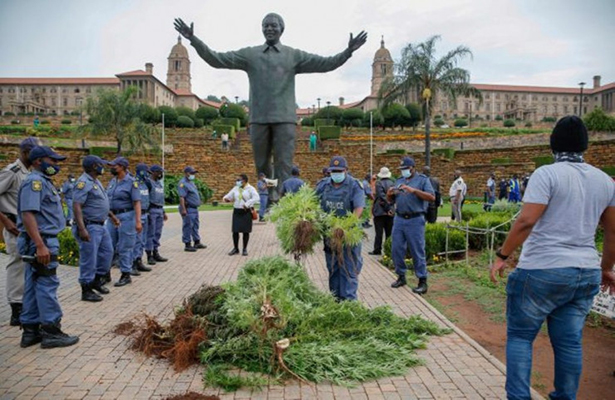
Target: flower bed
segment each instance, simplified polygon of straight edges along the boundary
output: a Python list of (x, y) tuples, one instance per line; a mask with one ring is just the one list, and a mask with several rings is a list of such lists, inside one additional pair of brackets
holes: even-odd
[[(489, 133), (481, 132), (452, 132), (448, 133), (432, 133), (430, 136), (432, 140), (440, 140), (462, 138), (470, 138), (487, 136)], [(373, 135), (373, 141), (395, 141), (424, 140), (426, 135), (422, 134), (406, 135), (401, 134), (391, 135), (386, 134), (384, 135)], [(344, 141), (370, 141), (370, 135), (364, 135), (344, 134), (341, 139)]]

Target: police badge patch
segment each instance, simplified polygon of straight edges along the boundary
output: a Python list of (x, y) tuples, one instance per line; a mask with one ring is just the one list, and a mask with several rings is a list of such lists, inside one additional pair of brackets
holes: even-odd
[(135, 182), (133, 184), (135, 188), (138, 188), (139, 186), (137, 181), (133, 181)]
[(41, 191), (42, 189), (42, 182), (40, 181), (32, 181), (32, 190), (35, 191)]
[(81, 181), (77, 183), (76, 188), (79, 189), (83, 189), (85, 186), (85, 182)]

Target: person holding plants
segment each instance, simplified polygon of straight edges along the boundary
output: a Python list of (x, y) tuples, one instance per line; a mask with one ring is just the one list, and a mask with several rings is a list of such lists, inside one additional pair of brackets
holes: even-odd
[(228, 253), (230, 257), (239, 253), (239, 234), (243, 233), (243, 243), (242, 256), (248, 256), (248, 245), (253, 223), (252, 210), (253, 206), (259, 202), (259, 196), (255, 188), (248, 184), (248, 178), (246, 174), (239, 174), (235, 182), (235, 186), (223, 197), (223, 201), (228, 202), (233, 202), (232, 232), (234, 248)]
[[(343, 217), (350, 213), (354, 214), (357, 218), (361, 217), (365, 203), (365, 193), (359, 182), (347, 173), (348, 169), (346, 159), (340, 156), (333, 156), (329, 166), (330, 177), (319, 186), (316, 192), (320, 199), (321, 207), (325, 212), (331, 213), (338, 217)], [(329, 274), (329, 288), (332, 294), (339, 300), (356, 300), (360, 274), (363, 263), (361, 255), (361, 243), (351, 247), (344, 245), (340, 253), (335, 254), (332, 248), (331, 238), (326, 238), (324, 251), (326, 263)]]
[(56, 293), (60, 283), (57, 273), (59, 249), (59, 235), (65, 227), (65, 218), (60, 196), (53, 184), (51, 177), (57, 174), (60, 170), (58, 162), (67, 159), (46, 146), (36, 146), (29, 153), (29, 160), (32, 166), (32, 172), (26, 177), (21, 185), (18, 198), (17, 225), (20, 232), (17, 245), (21, 256), (30, 258), (26, 261), (23, 306), (20, 318), (23, 331), (20, 346), (24, 348), (40, 343), (42, 348), (50, 348), (71, 346), (79, 341), (79, 337), (66, 335), (61, 329), (62, 310)]
[[(554, 390), (549, 395), (549, 399), (576, 399), (582, 368), (582, 336), (585, 322), (601, 284), (611, 294), (615, 294), (615, 184), (606, 173), (584, 162), (583, 154), (588, 149), (588, 132), (582, 120), (576, 116), (565, 116), (557, 122), (550, 137), (550, 146), (555, 160), (553, 164), (539, 167), (533, 173), (524, 196), (522, 209), (502, 246), (496, 253), (496, 259), (491, 268), (490, 279), (496, 284), (498, 274), (502, 279), (507, 260), (518, 247), (522, 246), (521, 254), (515, 269), (508, 276), (506, 288), (507, 298), (506, 391), (509, 399), (530, 399), (530, 388), (533, 343), (545, 320), (554, 354)], [(598, 224), (602, 225), (604, 232), (602, 259), (596, 249), (595, 236)]]
[[(199, 172), (191, 166), (184, 167), (184, 177), (178, 182), (178, 192), (180, 204), (179, 209), (182, 219), (182, 240), (185, 246), (184, 251), (191, 252), (195, 252), (199, 249), (205, 249), (207, 246), (201, 243), (199, 231), (199, 225), (200, 225), (198, 208), (201, 204), (201, 197), (195, 183), (196, 175)], [(194, 246), (191, 244), (194, 240)]]
[(164, 223), (168, 218), (164, 210), (165, 194), (162, 179), (164, 171), (160, 165), (155, 164), (150, 167), (151, 175), (150, 181), (151, 185), (150, 192), (150, 210), (149, 214), (147, 238), (145, 247), (147, 256), (147, 261), (149, 265), (153, 265), (159, 262), (165, 262), (169, 259), (162, 257), (159, 253), (160, 241), (162, 230)]
[(388, 200), (395, 202), (396, 212), (394, 219), (392, 234), (392, 258), (398, 278), (390, 287), (397, 288), (407, 285), (406, 275), (407, 267), (405, 261), (407, 249), (410, 249), (415, 274), (419, 281), (418, 286), (412, 289), (415, 294), (426, 294), (428, 289), (427, 280), (427, 273), (425, 251), (425, 216), (429, 202), (436, 201), (433, 188), (428, 177), (422, 174), (417, 173), (414, 159), (410, 157), (404, 157), (399, 167), (402, 177), (395, 182), (395, 186), (389, 189), (387, 193)]
[(140, 275), (139, 271), (133, 270), (133, 251), (137, 234), (142, 231), (141, 212), (141, 196), (137, 182), (128, 172), (129, 161), (123, 157), (118, 157), (109, 164), (111, 173), (113, 177), (107, 187), (107, 194), (111, 211), (120, 221), (119, 225), (107, 222), (106, 226), (108, 230), (116, 253), (117, 253), (121, 276), (114, 286), (120, 287), (131, 283), (131, 275)]
[(111, 213), (107, 194), (98, 178), (104, 172), (104, 168), (110, 163), (94, 155), (87, 155), (82, 162), (84, 172), (78, 179), (74, 188), (73, 204), (75, 223), (72, 228), (72, 232), (79, 246), (79, 282), (82, 288), (82, 301), (98, 302), (104, 299), (94, 291), (103, 294), (108, 294), (110, 290), (103, 286), (106, 282), (105, 277), (110, 269), (114, 251), (112, 241), (108, 231), (104, 226), (109, 216), (114, 226), (119, 226), (120, 220)]

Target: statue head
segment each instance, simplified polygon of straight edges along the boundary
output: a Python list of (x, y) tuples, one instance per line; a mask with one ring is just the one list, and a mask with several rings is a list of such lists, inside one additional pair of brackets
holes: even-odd
[(284, 21), (280, 15), (276, 13), (268, 13), (264, 18), (262, 22), (262, 31), (268, 45), (274, 45), (278, 43), (283, 32), (285, 27)]

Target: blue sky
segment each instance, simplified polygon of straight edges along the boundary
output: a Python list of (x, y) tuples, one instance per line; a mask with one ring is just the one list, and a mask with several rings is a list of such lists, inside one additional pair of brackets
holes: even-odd
[[(349, 33), (365, 29), (369, 35), (368, 42), (342, 67), (332, 73), (299, 75), (296, 84), (297, 101), (301, 107), (312, 106), (318, 97), (336, 104), (340, 96), (349, 101), (359, 100), (369, 94), (373, 55), (379, 47), (382, 34), (394, 59), (398, 59), (405, 44), (422, 41), (435, 33), (443, 36), (438, 48), (440, 54), (460, 44), (470, 47), (474, 54), (473, 60), (465, 60), (462, 66), (470, 70), (473, 82), (574, 87), (582, 80), (591, 85), (592, 75), (601, 75), (603, 84), (615, 81), (615, 0), (395, 0), (372, 2), (357, 0), (314, 0), (307, 2), (276, 0), (174, 0), (104, 0), (85, 1), (71, 0), (0, 0), (0, 77), (88, 77), (111, 76), (121, 72), (144, 68), (146, 62), (154, 63), (154, 75), (166, 82), (167, 55), (178, 38), (172, 23), (176, 16), (195, 23), (195, 34), (216, 51), (224, 51), (263, 43), (260, 21), (267, 12), (277, 12), (285, 18), (286, 28), (281, 40), (284, 44), (322, 55), (332, 55), (346, 48)], [(191, 58), (193, 92), (202, 97), (209, 95), (248, 98), (248, 84), (245, 72), (216, 70), (205, 64), (188, 44)]]

